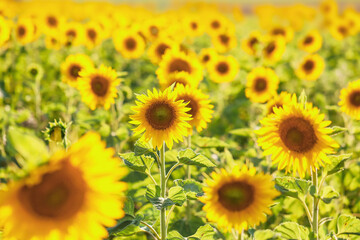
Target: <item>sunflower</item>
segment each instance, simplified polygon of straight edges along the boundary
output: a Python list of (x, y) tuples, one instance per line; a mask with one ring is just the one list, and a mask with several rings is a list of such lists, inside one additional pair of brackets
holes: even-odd
[(33, 41), (34, 40), (35, 26), (32, 21), (31, 18), (23, 17), (21, 18), (19, 18), (15, 28), (15, 34), (16, 38), (20, 43), (24, 45)]
[(63, 25), (65, 22), (65, 18), (57, 14), (52, 13), (48, 13), (43, 16), (42, 23), (42, 27), (43, 33), (47, 34), (50, 32), (54, 34), (55, 33), (62, 29)]
[(102, 31), (100, 26), (97, 22), (93, 21), (86, 23), (84, 27), (85, 35), (85, 44), (87, 47), (87, 48), (91, 49), (98, 45), (102, 42), (103, 38), (102, 35)]
[(69, 55), (61, 65), (61, 71), (63, 76), (62, 80), (67, 83), (71, 86), (73, 87), (77, 87), (78, 83), (79, 74), (82, 70), (86, 71), (93, 68), (95, 66), (94, 65), (90, 57), (84, 54), (75, 54), (73, 55)]
[(348, 9), (344, 10), (343, 15), (344, 21), (347, 23), (350, 36), (351, 35), (356, 35), (360, 30), (360, 16), (355, 9), (351, 8), (346, 8)]
[(330, 27), (330, 32), (333, 37), (337, 40), (342, 40), (347, 37), (351, 34), (351, 31), (349, 26), (347, 22), (343, 19), (335, 19)]
[(52, 33), (50, 33), (45, 36), (45, 44), (46, 48), (50, 49), (59, 50), (63, 46), (63, 42), (64, 42), (61, 35), (56, 34)]
[(144, 52), (145, 48), (145, 43), (144, 39), (140, 36), (138, 32), (130, 29), (126, 30), (121, 30), (116, 31), (113, 37), (114, 44), (117, 51), (121, 53), (124, 58), (133, 59), (139, 58)]
[(319, 50), (322, 46), (322, 41), (323, 43), (322, 37), (318, 31), (317, 30), (313, 30), (309, 32), (299, 41), (299, 48), (309, 53), (313, 53)]
[(190, 75), (186, 72), (176, 72), (174, 73), (169, 75), (167, 79), (166, 78), (167, 82), (160, 82), (159, 80), (159, 85), (160, 85), (162, 90), (164, 90), (169, 87), (173, 84), (175, 83), (176, 85), (179, 84), (186, 86), (187, 85), (197, 88), (198, 84), (197, 82), (193, 82)]
[(164, 22), (163, 23), (162, 19), (156, 18), (157, 19), (152, 18), (148, 20), (144, 22), (143, 21), (141, 32), (146, 38), (149, 41), (153, 41), (162, 35)]
[(282, 108), (283, 105), (291, 101), (291, 94), (287, 92), (281, 92), (280, 95), (276, 95), (271, 99), (267, 102), (267, 115), (275, 113), (273, 109), (276, 107), (279, 108)]
[(199, 59), (203, 65), (204, 66), (206, 67), (210, 65), (209, 64), (217, 58), (217, 52), (212, 48), (203, 48), (200, 53), (199, 55)]
[(0, 47), (4, 45), (10, 38), (11, 28), (10, 29), (10, 24), (6, 21), (4, 17), (0, 16)]
[[(176, 100), (182, 100), (186, 103), (187, 101), (188, 103), (187, 107), (191, 109), (187, 113), (191, 115), (192, 119), (189, 123), (191, 126), (196, 128), (197, 132), (200, 132), (207, 127), (207, 124), (211, 121), (213, 110), (212, 111), (213, 105), (210, 104), (209, 96), (205, 94), (199, 89), (193, 88), (188, 85), (185, 86), (180, 84), (175, 87), (175, 91), (177, 95)], [(189, 129), (190, 135), (193, 129)]]
[(246, 97), (250, 99), (253, 102), (263, 103), (267, 101), (277, 94), (276, 93), (278, 87), (279, 81), (278, 77), (274, 71), (270, 68), (261, 67), (257, 67), (252, 70), (247, 76), (247, 80), (245, 92)]
[(212, 36), (212, 42), (215, 48), (219, 53), (223, 53), (227, 52), (237, 46), (237, 41), (236, 37), (234, 33), (226, 32), (222, 32), (220, 33)]
[(165, 55), (163, 56), (162, 60), (159, 65), (159, 67), (156, 71), (157, 76), (161, 85), (169, 82), (170, 75), (171, 75), (177, 72), (184, 72), (188, 73), (191, 80), (192, 78), (193, 85), (197, 85), (202, 80), (203, 76), (203, 70), (201, 64), (196, 57), (197, 56), (188, 55), (181, 51), (174, 49), (169, 50), (171, 51), (166, 51)]
[(294, 32), (292, 28), (290, 27), (279, 26), (275, 26), (271, 28), (269, 32), (270, 35), (275, 37), (279, 36), (284, 37), (284, 38), (287, 43), (291, 41), (292, 40), (294, 36)]
[(84, 43), (85, 34), (83, 25), (77, 22), (67, 22), (62, 30), (65, 41), (65, 46), (78, 46)]
[(209, 76), (210, 74), (210, 79), (214, 82), (219, 83), (226, 82), (230, 82), (234, 80), (238, 72), (239, 66), (237, 61), (233, 56), (229, 55), (230, 56), (219, 56), (214, 60), (212, 60), (208, 66)]
[(306, 172), (309, 172), (330, 161), (326, 154), (334, 153), (334, 148), (338, 148), (338, 144), (328, 135), (333, 131), (328, 127), (332, 121), (324, 121), (324, 114), (319, 114), (319, 109), (315, 107), (310, 103), (298, 103), (295, 93), (290, 102), (284, 105), (280, 108), (275, 107), (273, 110), (275, 114), (271, 114), (259, 122), (263, 126), (255, 132), (259, 135), (258, 143), (264, 150), (263, 155), (270, 155), (273, 162), (279, 164), (278, 169), (284, 169), (286, 166), (286, 172), (293, 171), (294, 175), (298, 172), (301, 177), (304, 177)]
[(243, 230), (266, 221), (266, 214), (272, 214), (269, 206), (273, 204), (273, 199), (279, 195), (274, 186), (271, 175), (261, 173), (257, 173), (255, 168), (248, 169), (245, 165), (241, 168), (236, 165), (230, 172), (223, 169), (211, 173), (211, 179), (209, 176), (205, 181), (206, 185), (203, 189), (205, 195), (198, 199), (205, 204), (203, 209), (206, 213), (207, 219), (212, 222), (216, 222), (218, 226), (228, 232), (234, 229), (240, 232)]
[(199, 20), (198, 16), (192, 15), (185, 17), (185, 19), (183, 21), (183, 25), (185, 32), (186, 30), (187, 35), (192, 37), (201, 36), (204, 32), (204, 26), (203, 22)]
[(95, 110), (97, 107), (102, 106), (106, 109), (109, 109), (111, 104), (115, 102), (114, 100), (117, 96), (117, 87), (121, 80), (117, 77), (117, 73), (113, 68), (102, 65), (97, 69), (91, 68), (80, 72), (80, 78), (78, 78), (78, 88), (82, 96), (82, 101), (89, 106), (91, 110)]
[(301, 79), (304, 79), (310, 81), (314, 81), (320, 77), (320, 76), (323, 72), (325, 67), (325, 63), (322, 57), (317, 54), (313, 54), (305, 57), (300, 64), (297, 70), (296, 71), (297, 76)]
[(360, 79), (349, 83), (348, 87), (341, 90), (340, 96), (340, 100), (339, 105), (341, 106), (341, 110), (352, 117), (357, 120), (360, 120)]
[(105, 239), (108, 234), (104, 226), (112, 226), (116, 224), (116, 219), (124, 216), (122, 195), (126, 189), (126, 184), (118, 180), (126, 174), (126, 169), (119, 167), (119, 161), (112, 156), (116, 153), (110, 148), (106, 149), (106, 143), (102, 142), (99, 135), (95, 133), (89, 133), (84, 136), (67, 151), (61, 151), (54, 154), (47, 163), (30, 172), (28, 176), (20, 180), (9, 182), (7, 190), (1, 193), (0, 208), (0, 224), (3, 228), (3, 236), (7, 239), (50, 239), (54, 240), (71, 239)]
[(157, 64), (159, 64), (166, 51), (172, 49), (179, 50), (179, 44), (177, 43), (173, 40), (167, 37), (161, 37), (153, 42), (149, 48), (147, 52), (150, 59), (152, 63)]
[(184, 103), (182, 100), (176, 101), (176, 94), (170, 87), (161, 92), (154, 89), (152, 93), (149, 89), (146, 96), (145, 94), (137, 96), (136, 106), (131, 109), (135, 111), (135, 114), (129, 117), (133, 120), (130, 123), (138, 125), (133, 131), (137, 134), (145, 132), (143, 136), (146, 141), (151, 141), (153, 146), (161, 149), (164, 141), (169, 149), (173, 147), (173, 142), (183, 141), (183, 136), (188, 136), (188, 130), (192, 126), (187, 122), (191, 120), (191, 118), (187, 112), (191, 109), (186, 107), (187, 103)]
[(285, 51), (286, 45), (286, 43), (283, 37), (274, 37), (276, 38), (271, 38), (271, 40), (266, 43), (264, 48), (263, 49), (263, 55), (266, 60), (273, 63), (279, 61), (282, 57)]
[(254, 31), (250, 33), (250, 34), (247, 38), (243, 39), (241, 45), (242, 49), (248, 54), (251, 55), (255, 55), (257, 52), (259, 45), (259, 44), (261, 41), (261, 33), (258, 31)]
[(323, 0), (320, 5), (320, 10), (326, 18), (327, 17), (332, 16), (332, 17), (337, 15), (338, 13), (338, 6), (335, 0)]
[(218, 13), (210, 13), (208, 14), (212, 16), (209, 18), (207, 18), (207, 25), (206, 32), (210, 35), (216, 35), (220, 33), (220, 32), (224, 32), (227, 28), (229, 24), (230, 24), (228, 19), (224, 16)]

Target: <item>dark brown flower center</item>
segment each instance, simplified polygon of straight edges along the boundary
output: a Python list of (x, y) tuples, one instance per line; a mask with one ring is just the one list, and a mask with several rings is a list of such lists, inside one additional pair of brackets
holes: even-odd
[(145, 116), (147, 121), (154, 129), (159, 130), (163, 130), (167, 129), (172, 126), (175, 120), (176, 116), (176, 114), (174, 108), (168, 103), (163, 101), (161, 102), (156, 102), (151, 104), (146, 111)]
[(221, 205), (226, 209), (230, 211), (240, 211), (245, 209), (251, 205), (254, 201), (255, 190), (254, 189), (251, 185), (244, 181), (235, 181), (233, 182), (224, 184), (223, 186), (219, 188), (218, 193), (218, 198)]
[(195, 30), (198, 28), (198, 24), (195, 22), (191, 22), (191, 27), (194, 31)]
[(314, 69), (315, 65), (314, 61), (310, 60), (308, 60), (303, 64), (303, 68), (305, 72), (309, 73)]
[(162, 57), (165, 52), (169, 47), (167, 44), (162, 43), (158, 45), (156, 49), (156, 52), (159, 57)]
[(107, 93), (109, 89), (110, 85), (109, 80), (106, 78), (102, 76), (96, 76), (92, 78), (91, 83), (91, 88), (94, 94), (100, 97), (104, 97)]
[(306, 45), (311, 44), (314, 40), (312, 36), (307, 36), (304, 40), (304, 44)]
[(152, 26), (151, 25), (150, 30), (151, 35), (156, 36), (158, 35), (159, 31), (158, 27), (154, 26)]
[(344, 26), (340, 26), (339, 28), (338, 26), (338, 31), (344, 36), (346, 36), (348, 32), (348, 29)]
[(21, 188), (18, 196), (20, 201), (28, 211), (39, 216), (39, 217), (53, 219), (67, 219), (75, 215), (82, 207), (84, 203), (86, 190), (86, 184), (82, 177), (82, 173), (71, 165), (67, 160), (63, 162), (61, 168), (53, 172), (47, 173), (43, 175), (39, 183), (35, 185), (26, 185)]
[(76, 80), (79, 76), (79, 72), (82, 70), (81, 66), (77, 65), (78, 64), (74, 64), (72, 65), (71, 65), (69, 69), (69, 73), (72, 77), (72, 78)]
[(17, 29), (17, 33), (20, 38), (24, 36), (26, 33), (26, 28), (23, 26), (19, 26)]
[(256, 92), (262, 92), (266, 90), (267, 88), (267, 80), (265, 78), (261, 77), (257, 78), (255, 81), (254, 88)]
[(53, 16), (50, 16), (47, 18), (47, 22), (49, 26), (53, 27), (57, 27), (58, 23), (57, 19)]
[(360, 107), (360, 90), (358, 90), (353, 92), (352, 92), (349, 97), (350, 102), (353, 106)]
[(280, 35), (285, 36), (286, 33), (285, 33), (284, 29), (280, 28), (277, 28), (273, 30), (272, 33), (274, 35)]
[(219, 35), (219, 38), (222, 44), (223, 43), (225, 45), (227, 45), (228, 44), (230, 39), (229, 36), (225, 35), (226, 34), (223, 34)]
[(93, 41), (95, 41), (95, 40), (97, 36), (97, 32), (93, 29), (88, 29), (87, 32), (88, 37)]
[(224, 62), (219, 62), (216, 67), (217, 71), (221, 74), (225, 74), (229, 71), (229, 67), (228, 63)]
[(265, 48), (265, 52), (269, 55), (273, 53), (276, 48), (276, 46), (274, 42), (270, 42)]
[(71, 38), (75, 38), (76, 36), (76, 31), (72, 29), (70, 31), (69, 29), (66, 33), (66, 37), (67, 36)]
[(257, 38), (253, 37), (249, 39), (248, 44), (250, 48), (253, 48), (255, 44), (259, 43), (259, 40)]
[(198, 113), (199, 107), (198, 102), (196, 101), (190, 96), (184, 95), (186, 96), (180, 96), (179, 95), (178, 100), (184, 100), (185, 104), (187, 102), (189, 103), (185, 106), (189, 108), (191, 109), (187, 112), (187, 113), (191, 115), (192, 118), (195, 118), (197, 113)]
[(182, 59), (178, 58), (176, 58), (172, 60), (169, 66), (169, 72), (171, 73), (175, 72), (179, 72), (183, 71), (186, 72), (191, 73), (191, 68), (190, 64), (186, 61)]
[(132, 51), (136, 49), (137, 43), (135, 40), (136, 39), (134, 39), (130, 37), (131, 38), (127, 38), (125, 41), (125, 46), (127, 50)]
[(207, 54), (203, 56), (202, 61), (205, 63), (209, 61), (210, 60), (210, 56)]
[(279, 131), (280, 137), (285, 146), (292, 151), (300, 153), (305, 153), (311, 150), (316, 145), (317, 139), (314, 129), (311, 123), (307, 120), (301, 117), (291, 117), (280, 123), (279, 127)]
[(211, 22), (211, 27), (215, 29), (218, 29), (220, 26), (220, 22), (216, 20), (215, 20)]

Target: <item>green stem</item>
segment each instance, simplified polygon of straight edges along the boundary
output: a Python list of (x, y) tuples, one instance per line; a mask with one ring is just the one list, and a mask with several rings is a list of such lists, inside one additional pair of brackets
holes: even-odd
[(318, 195), (317, 178), (317, 170), (315, 167), (311, 174), (312, 178), (312, 181), (313, 185), (315, 188), (315, 194), (313, 198), (314, 202), (313, 203), (313, 217), (312, 226), (314, 234), (315, 235), (317, 240), (319, 239), (318, 236), (318, 220), (319, 210), (318, 206), (319, 202)]
[(183, 164), (179, 162), (177, 163), (171, 167), (171, 168), (167, 174), (166, 177), (166, 181), (165, 179), (166, 183), (167, 185), (167, 182), (169, 179), (171, 175), (171, 174), (175, 169), (177, 167)]
[(143, 221), (141, 221), (139, 222), (149, 228), (154, 235), (154, 237), (158, 240), (160, 240), (160, 237), (156, 231), (152, 226), (147, 223)]
[[(187, 178), (190, 179), (191, 179), (191, 170), (190, 165), (187, 165), (187, 169), (186, 170), (187, 174)], [(188, 146), (186, 147), (191, 148), (191, 135), (189, 135), (187, 139), (187, 144)]]
[(309, 208), (304, 200), (300, 199), (300, 200), (303, 205), (307, 215), (308, 220), (310, 225), (312, 225), (312, 218), (311, 213), (309, 209)]
[[(161, 196), (164, 200), (166, 197), (166, 177), (165, 158), (165, 141), (160, 152), (160, 176), (161, 186), (160, 184), (161, 192)], [(167, 233), (166, 218), (166, 208), (162, 208), (160, 214), (160, 230), (161, 240), (166, 240)]]
[(147, 175), (152, 181), (155, 185), (158, 185), (154, 178), (153, 177), (150, 171), (149, 169), (149, 171), (145, 171), (145, 172)]

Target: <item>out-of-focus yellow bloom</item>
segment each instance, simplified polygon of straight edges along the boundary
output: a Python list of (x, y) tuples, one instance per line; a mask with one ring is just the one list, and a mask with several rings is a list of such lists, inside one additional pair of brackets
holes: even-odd
[(85, 34), (84, 27), (81, 23), (75, 22), (69, 22), (65, 24), (62, 30), (63, 34), (63, 39), (64, 37), (65, 43), (64, 41), (65, 46), (78, 46), (84, 43), (85, 39)]
[(269, 30), (269, 34), (272, 36), (277, 37), (277, 36), (284, 37), (284, 38), (286, 42), (290, 42), (293, 38), (294, 36), (294, 32), (292, 28), (290, 27), (278, 26), (274, 26)]
[(26, 44), (31, 42), (34, 40), (35, 26), (31, 18), (25, 17), (23, 18), (19, 18), (15, 28), (15, 34), (17, 41), (18, 41), (22, 44)]
[(102, 30), (98, 22), (92, 21), (91, 21), (84, 25), (85, 37), (85, 44), (87, 47), (87, 48), (91, 49), (98, 45), (103, 41)]
[(212, 36), (212, 42), (216, 50), (220, 53), (224, 53), (234, 48), (237, 44), (237, 40), (235, 34), (228, 31), (227, 32), (223, 32)]
[(330, 27), (330, 32), (333, 37), (337, 40), (342, 40), (347, 37), (351, 34), (351, 31), (349, 27), (349, 24), (343, 19), (338, 18), (332, 22), (332, 24)]
[(205, 48), (203, 49), (202, 49), (199, 55), (199, 58), (204, 67), (210, 66), (208, 65), (218, 57), (217, 52), (212, 48)]
[(77, 87), (78, 83), (78, 79), (80, 75), (80, 72), (84, 70), (86, 71), (94, 67), (94, 65), (90, 57), (84, 54), (75, 54), (73, 55), (69, 55), (61, 65), (62, 80), (67, 83), (71, 86), (73, 87)]
[(317, 30), (313, 30), (309, 32), (302, 38), (301, 38), (298, 44), (300, 49), (301, 49), (309, 53), (313, 53), (319, 50), (322, 46), (323, 39), (319, 32)]
[(154, 64), (157, 64), (161, 61), (163, 56), (166, 52), (167, 51), (172, 49), (179, 50), (179, 44), (170, 38), (166, 37), (161, 37), (153, 42), (150, 46), (147, 52), (150, 59)]
[(261, 33), (258, 31), (252, 31), (248, 37), (242, 40), (241, 46), (244, 51), (250, 55), (256, 55), (257, 51), (258, 51), (259, 45), (261, 41)]
[(279, 79), (275, 72), (271, 68), (259, 67), (255, 67), (247, 76), (247, 80), (245, 92), (246, 97), (250, 99), (252, 102), (256, 102), (263, 103), (267, 101), (277, 94), (276, 90), (277, 91), (279, 83)]
[(212, 81), (217, 83), (230, 82), (234, 80), (238, 72), (239, 68), (238, 62), (237, 61), (234, 57), (229, 55), (230, 56), (219, 56), (217, 57), (209, 63), (208, 68), (207, 68), (209, 72), (210, 78)]
[(349, 83), (348, 87), (341, 90), (340, 96), (340, 100), (339, 105), (341, 106), (341, 110), (352, 117), (357, 120), (360, 120), (360, 79)]
[(323, 72), (325, 67), (325, 62), (322, 57), (317, 54), (312, 54), (314, 55), (309, 55), (304, 58), (301, 62), (297, 70), (296, 71), (297, 76), (301, 79), (304, 79), (310, 81), (314, 81), (318, 79)]
[(276, 37), (269, 40), (268, 40), (264, 47), (262, 51), (263, 52), (263, 56), (267, 62), (271, 63), (275, 63), (281, 59), (285, 51), (286, 47), (286, 43), (283, 37)]
[(6, 21), (4, 17), (0, 16), (0, 47), (4, 45), (4, 43), (5, 43), (9, 40), (11, 31), (10, 25), (8, 21)]
[(124, 58), (135, 59), (141, 57), (145, 50), (145, 43), (143, 38), (141, 37), (136, 29), (118, 29), (114, 34), (113, 39), (116, 50), (121, 53)]

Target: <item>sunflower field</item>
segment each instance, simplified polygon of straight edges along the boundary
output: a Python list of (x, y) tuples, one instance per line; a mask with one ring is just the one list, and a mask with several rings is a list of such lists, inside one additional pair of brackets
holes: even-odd
[(360, 12), (359, 5), (349, 5), (331, 0), (318, 2), (277, 4), (241, 4), (236, 1), (219, 1), (215, 3), (192, 1), (167, 1), (117, 2), (54, 0), (0, 1), (0, 240), (120, 240), (124, 239), (145, 240), (282, 240), (286, 239), (313, 240), (360, 239)]

